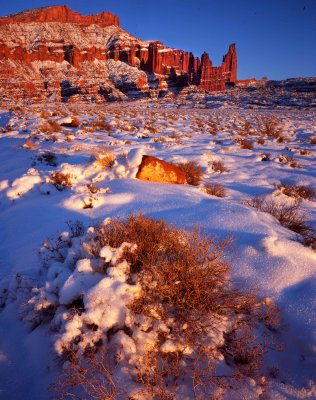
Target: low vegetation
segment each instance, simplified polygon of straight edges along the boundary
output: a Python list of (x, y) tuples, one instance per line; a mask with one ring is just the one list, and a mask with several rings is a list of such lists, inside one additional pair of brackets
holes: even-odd
[(48, 120), (44, 122), (43, 122), (40, 127), (41, 132), (48, 134), (53, 133), (57, 133), (61, 131), (61, 126), (54, 120)]
[[(130, 322), (122, 328), (122, 335), (132, 341), (136, 333), (145, 339), (151, 337), (151, 342), (145, 347), (139, 342), (138, 356), (126, 363), (123, 353), (111, 353), (111, 338), (121, 330), (113, 329), (107, 332), (109, 345), (100, 343), (93, 348), (88, 347), (84, 353), (78, 351), (82, 337), (76, 338), (63, 353), (67, 362), (52, 389), (61, 398), (79, 397), (108, 400), (118, 399), (122, 392), (126, 398), (135, 399), (140, 395), (150, 399), (174, 399), (178, 385), (185, 385), (191, 399), (209, 398), (218, 391), (237, 389), (243, 380), (250, 378), (264, 389), (262, 374), (263, 357), (273, 346), (273, 332), (278, 329), (279, 313), (275, 305), (260, 299), (248, 292), (244, 292), (233, 287), (230, 278), (230, 266), (227, 260), (227, 253), (231, 240), (219, 241), (206, 235), (197, 228), (189, 232), (169, 225), (162, 221), (149, 219), (141, 215), (130, 215), (126, 220), (113, 220), (97, 227), (89, 241), (84, 244), (84, 249), (99, 257), (103, 249), (121, 249), (124, 243), (124, 250), (116, 261), (117, 268), (127, 262), (129, 266), (128, 283), (140, 288), (140, 293), (129, 302)], [(130, 387), (126, 388), (116, 381), (115, 377), (120, 368), (129, 373)], [(78, 298), (78, 305), (73, 308), (69, 318), (79, 318), (85, 311), (84, 304)], [(217, 370), (217, 364), (224, 361), (228, 364), (231, 373), (222, 375)], [(88, 331), (90, 336), (101, 328), (94, 324)], [(258, 323), (265, 332), (263, 337), (258, 333)], [(110, 266), (105, 265), (101, 270), (105, 273)], [(133, 388), (134, 396), (127, 392)], [(146, 321), (145, 325), (135, 321)]]
[(212, 169), (216, 172), (222, 173), (227, 172), (228, 172), (228, 169), (227, 169), (222, 161), (218, 160), (219, 161), (213, 161), (212, 164)]
[(103, 169), (111, 168), (113, 167), (116, 160), (116, 156), (115, 155), (111, 150), (99, 148), (96, 148), (92, 150), (92, 154), (95, 159), (96, 163), (97, 166)]
[(307, 222), (307, 216), (300, 210), (300, 201), (296, 199), (290, 203), (271, 197), (255, 197), (245, 201), (244, 204), (255, 208), (260, 211), (269, 213), (279, 221), (281, 225), (301, 236), (305, 244), (314, 247), (316, 243), (316, 237), (314, 232)]
[(221, 185), (217, 183), (206, 183), (203, 190), (208, 194), (214, 196), (219, 197), (221, 198), (226, 197), (226, 192), (225, 188)]
[(185, 173), (187, 183), (194, 186), (198, 186), (201, 182), (203, 174), (203, 170), (201, 166), (196, 162), (194, 161), (189, 161), (191, 162), (180, 163), (176, 164), (179, 169)]
[(71, 188), (72, 186), (71, 176), (70, 174), (66, 174), (60, 171), (56, 171), (52, 173), (51, 172), (50, 179), (51, 184), (55, 186), (58, 191), (62, 191), (67, 188)]
[(311, 200), (311, 201), (315, 199), (316, 195), (316, 190), (313, 186), (309, 185), (298, 185), (281, 182), (280, 184), (276, 185), (275, 186), (277, 190), (281, 193), (286, 195), (287, 196), (292, 197), (298, 199)]

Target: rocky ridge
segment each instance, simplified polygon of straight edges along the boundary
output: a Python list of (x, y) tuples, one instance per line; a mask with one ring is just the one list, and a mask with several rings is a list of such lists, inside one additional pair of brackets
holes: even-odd
[(35, 9), (0, 18), (0, 86), (1, 90), (0, 101), (25, 100), (42, 101), (46, 99), (61, 101), (75, 101), (82, 100), (98, 102), (141, 96), (151, 97), (162, 96), (175, 92), (184, 87), (193, 85), (203, 91), (224, 91), (227, 84), (235, 84), (237, 80), (237, 58), (235, 44), (230, 45), (228, 53), (224, 57), (221, 66), (214, 67), (207, 53), (202, 54), (201, 59), (188, 52), (167, 47), (161, 42), (143, 41), (131, 35), (121, 28), (119, 18), (106, 11), (96, 15), (83, 16), (66, 6), (53, 6), (44, 8)]

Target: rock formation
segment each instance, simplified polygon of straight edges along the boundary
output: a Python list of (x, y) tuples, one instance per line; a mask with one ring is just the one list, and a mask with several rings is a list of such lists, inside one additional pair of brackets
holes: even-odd
[(95, 24), (104, 27), (115, 25), (120, 26), (119, 18), (108, 12), (104, 12), (94, 15), (83, 16), (77, 12), (73, 12), (68, 6), (51, 6), (48, 7), (33, 9), (25, 11), (21, 13), (11, 15), (7, 17), (0, 18), (0, 24), (31, 23), (41, 23), (52, 22), (69, 23), (81, 25), (90, 25)]
[(177, 167), (164, 161), (154, 157), (144, 155), (140, 166), (136, 176), (137, 179), (159, 183), (178, 184), (185, 184), (186, 180), (184, 172)]
[(166, 94), (168, 90), (195, 84), (199, 89), (207, 91), (223, 91), (226, 84), (234, 84), (237, 80), (237, 61), (235, 45), (231, 45), (220, 67), (214, 67), (207, 53), (203, 54), (201, 60), (191, 53), (167, 47), (159, 41), (151, 42), (138, 39), (120, 28), (119, 18), (106, 11), (96, 15), (83, 16), (66, 6), (53, 6), (25, 11), (21, 13), (0, 18), (0, 101), (25, 100), (42, 101), (46, 99), (69, 101), (83, 100), (101, 102), (107, 100), (129, 97)]

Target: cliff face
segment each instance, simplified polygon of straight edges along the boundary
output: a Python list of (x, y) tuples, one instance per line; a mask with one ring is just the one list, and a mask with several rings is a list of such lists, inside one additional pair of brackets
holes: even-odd
[(129, 96), (145, 96), (162, 94), (168, 90), (188, 85), (195, 85), (202, 90), (211, 91), (223, 91), (226, 83), (235, 83), (237, 78), (237, 60), (235, 46), (231, 45), (220, 67), (214, 67), (207, 53), (203, 54), (201, 60), (190, 53), (166, 47), (160, 41), (152, 42), (139, 40), (119, 27), (119, 18), (105, 11), (96, 15), (83, 16), (64, 5), (30, 10), (17, 14), (0, 18), (0, 99), (33, 99), (41, 101), (47, 98), (67, 101), (84, 100), (101, 101)]
[(73, 12), (68, 6), (52, 6), (50, 7), (40, 8), (28, 10), (23, 12), (6, 17), (0, 18), (0, 24), (31, 23), (57, 22), (64, 23), (70, 23), (82, 25), (90, 25), (95, 24), (104, 27), (114, 25), (120, 26), (119, 18), (108, 12), (104, 12), (94, 15), (83, 16), (77, 12)]

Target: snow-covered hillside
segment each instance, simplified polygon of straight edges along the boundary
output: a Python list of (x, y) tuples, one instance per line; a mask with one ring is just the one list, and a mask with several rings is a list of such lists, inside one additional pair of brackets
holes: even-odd
[[(140, 361), (141, 348), (158, 340), (170, 329), (162, 324), (150, 326), (144, 319), (132, 323), (127, 304), (130, 299), (138, 296), (140, 288), (128, 280), (129, 267), (127, 262), (118, 262), (124, 247), (133, 247), (133, 242), (116, 249), (104, 246), (97, 257), (87, 256), (87, 246), (98, 223), (109, 224), (109, 218), (124, 218), (141, 212), (147, 217), (189, 230), (198, 225), (208, 234), (222, 240), (228, 237), (233, 239), (232, 246), (224, 258), (231, 266), (232, 286), (241, 290), (251, 290), (266, 303), (276, 303), (280, 310), (281, 322), (273, 333), (275, 341), (265, 356), (260, 378), (257, 382), (249, 377), (236, 389), (217, 390), (218, 399), (316, 399), (316, 255), (311, 231), (316, 227), (315, 197), (294, 199), (286, 189), (288, 185), (316, 187), (315, 145), (316, 141), (316, 112), (311, 108), (303, 111), (294, 107), (250, 109), (224, 106), (226, 99), (220, 98), (221, 110), (203, 108), (213, 100), (204, 98), (201, 109), (193, 97), (175, 103), (153, 101), (113, 104), (106, 106), (45, 104), (0, 111), (0, 398), (8, 400), (44, 400), (53, 395), (47, 391), (62, 366), (59, 356), (68, 345), (84, 349), (86, 345), (103, 341), (103, 348), (111, 354), (119, 349), (122, 361), (113, 375), (124, 392), (116, 398), (150, 399), (150, 394), (136, 394), (135, 377), (128, 372)], [(151, 155), (175, 164), (194, 161), (200, 165), (203, 173), (201, 182), (198, 186), (152, 183), (136, 179), (136, 173), (143, 155)], [(283, 225), (272, 215), (244, 203), (257, 195), (287, 207), (297, 203), (308, 227), (309, 237), (304, 243), (304, 237)], [(227, 364), (220, 350), (228, 321), (222, 319), (213, 333), (219, 374), (232, 372), (235, 366)], [(179, 383), (175, 399), (189, 399), (194, 397), (187, 390), (186, 382)], [(174, 354), (176, 344), (166, 338), (160, 349), (167, 354)], [(74, 314), (70, 306), (79, 298), (84, 299), (84, 310)], [(211, 195), (214, 184), (220, 185), (222, 197)], [(60, 126), (75, 119), (79, 119), (80, 127)], [(116, 86), (117, 75), (111, 77), (111, 61), (108, 67), (110, 78)], [(71, 230), (74, 226), (81, 230), (77, 236)], [(40, 313), (43, 309), (55, 312)]]

